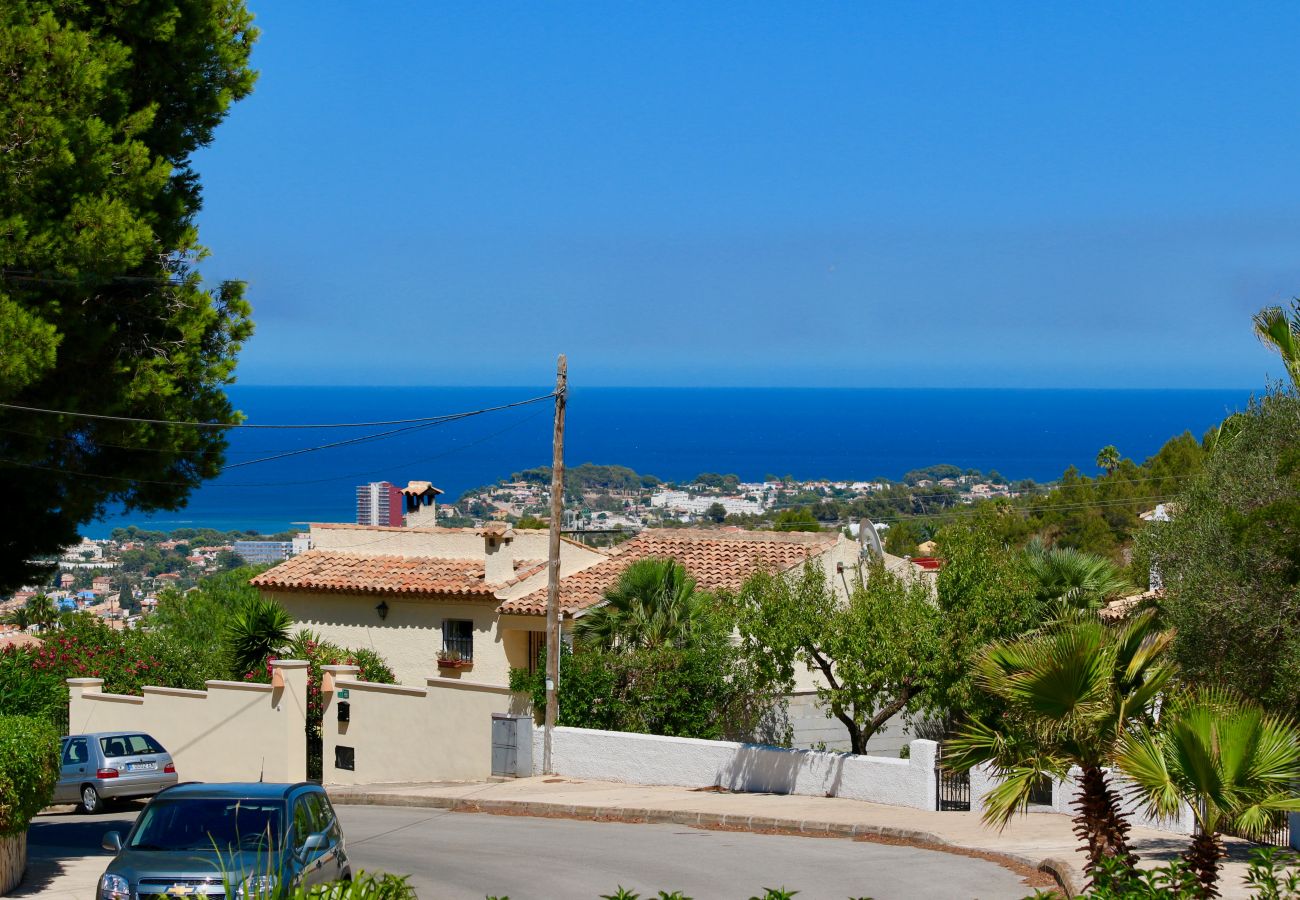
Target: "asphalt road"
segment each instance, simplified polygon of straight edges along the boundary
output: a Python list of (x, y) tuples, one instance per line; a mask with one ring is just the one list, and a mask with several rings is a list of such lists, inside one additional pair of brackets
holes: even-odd
[[(901, 898), (1021, 898), (1033, 893), (1014, 873), (994, 863), (930, 850), (846, 840), (713, 831), (670, 825), (638, 825), (399, 808), (339, 806), (353, 869), (407, 873), (422, 900), (480, 900), (489, 895), (517, 900), (595, 899), (620, 885), (649, 898), (661, 890), (679, 890), (698, 900), (746, 900), (768, 886), (800, 890), (797, 900), (843, 900), (850, 897)], [(66, 891), (84, 897), (94, 896), (94, 880), (108, 862), (99, 845), (104, 830), (128, 828), (141, 806), (132, 805), (99, 815), (54, 814), (37, 817), (29, 836), (31, 856), (59, 859), (61, 876), (43, 887), (51, 893)]]

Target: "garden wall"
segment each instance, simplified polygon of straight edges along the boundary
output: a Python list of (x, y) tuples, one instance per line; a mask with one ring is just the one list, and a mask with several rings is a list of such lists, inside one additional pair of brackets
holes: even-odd
[[(1192, 809), (1184, 803), (1178, 817), (1173, 820), (1159, 820), (1145, 814), (1142, 804), (1132, 799), (1126, 799), (1121, 807), (1127, 814), (1132, 825), (1182, 835), (1191, 835), (1196, 827)], [(1079, 780), (1082, 776), (1082, 770), (1076, 767), (1071, 770), (1070, 779), (1066, 781), (1054, 780), (1051, 807), (1040, 807), (1042, 811), (1052, 811), (1072, 816), (1076, 813), (1073, 804), (1079, 792)], [(989, 774), (987, 767), (977, 767), (971, 771), (971, 809), (983, 812), (985, 795), (996, 786), (997, 780)], [(1123, 778), (1112, 777), (1111, 786), (1123, 797), (1128, 797), (1130, 785)]]
[[(322, 724), (323, 781), (328, 784), (354, 784), (486, 780), (491, 774), (492, 713), (508, 713), (515, 703), (514, 695), (507, 687), (439, 677), (426, 678), (426, 687), (378, 684), (357, 680), (357, 666), (326, 666), (322, 667), (324, 704)], [(347, 721), (340, 721), (340, 705), (346, 703)]]
[[(936, 803), (935, 761), (936, 743), (924, 739), (910, 742), (910, 759), (862, 756), (824, 751), (792, 750), (739, 743), (560, 727), (554, 728), (552, 765), (557, 775), (637, 784), (693, 787), (720, 787), (740, 791), (839, 797), (930, 810)], [(544, 735), (540, 729), (534, 733), (533, 771), (541, 773)]]
[(21, 883), (27, 866), (27, 832), (23, 831), (17, 834), (0, 836), (0, 896), (5, 896)]
[(102, 678), (69, 679), (70, 695), (69, 709), (71, 734), (111, 731), (140, 731), (154, 736), (172, 756), (181, 781), (244, 781), (293, 782), (306, 780), (306, 728), (307, 661), (280, 660), (272, 663), (272, 684), (209, 681), (205, 691), (145, 686), (142, 696), (102, 694)]

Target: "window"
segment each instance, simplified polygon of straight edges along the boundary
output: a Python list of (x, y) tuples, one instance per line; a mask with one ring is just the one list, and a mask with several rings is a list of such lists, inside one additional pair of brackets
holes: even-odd
[(473, 661), (473, 622), (469, 620), (458, 620), (448, 619), (443, 621), (442, 633), (443, 637), (442, 653), (452, 658), (467, 661)]
[(86, 738), (75, 738), (68, 741), (65, 746), (65, 750), (63, 760), (63, 765), (72, 765), (83, 764), (88, 761), (88, 746)]
[(546, 646), (546, 633), (539, 631), (528, 631), (528, 666), (530, 674), (535, 674), (539, 671), (542, 654)]
[(102, 752), (107, 759), (129, 755), (152, 754), (159, 754), (165, 752), (161, 746), (150, 736), (142, 734), (134, 734), (100, 738)]

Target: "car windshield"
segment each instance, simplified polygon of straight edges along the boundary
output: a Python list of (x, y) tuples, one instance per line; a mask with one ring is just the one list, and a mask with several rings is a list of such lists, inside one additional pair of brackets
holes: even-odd
[(214, 850), (221, 852), (240, 850), (274, 851), (279, 848), (283, 821), (283, 803), (279, 801), (243, 799), (179, 798), (170, 800), (156, 800), (149, 804), (129, 840), (130, 849), (175, 851), (188, 850)]
[(165, 752), (161, 746), (149, 735), (141, 734), (125, 734), (100, 737), (100, 747), (105, 757), (110, 758), (132, 755), (153, 754), (160, 754)]

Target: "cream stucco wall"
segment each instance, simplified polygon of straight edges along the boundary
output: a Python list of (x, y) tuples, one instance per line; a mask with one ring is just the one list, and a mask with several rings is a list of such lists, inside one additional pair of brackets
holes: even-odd
[(276, 686), (241, 682), (208, 681), (206, 692), (156, 687), (143, 687), (143, 697), (102, 693), (102, 679), (70, 679), (70, 734), (122, 730), (141, 731), (154, 736), (172, 756), (181, 780), (297, 782), (306, 779), (306, 720), (307, 662), (286, 660), (274, 663)]
[[(356, 667), (327, 667), (323, 730), (323, 780), (330, 784), (356, 784), (433, 781), (441, 780), (462, 781), (486, 780), (491, 773), (491, 715), (511, 711), (513, 696), (507, 688), (468, 681), (434, 677), (425, 680), (425, 687), (376, 685), (355, 679)], [(352, 747), (356, 768), (349, 770), (336, 767), (336, 747)], [(338, 722), (339, 691), (348, 691), (349, 722)]]
[[(518, 643), (507, 638), (508, 632), (496, 628), (496, 599), (458, 601), (357, 594), (327, 594), (270, 590), (266, 594), (281, 604), (295, 620), (295, 628), (308, 628), (325, 639), (348, 648), (369, 648), (379, 653), (392, 668), (399, 684), (422, 686), (426, 678), (438, 675), (437, 654), (442, 648), (442, 626), (445, 619), (473, 621), (474, 634), (473, 666), (467, 669), (443, 671), (446, 675), (501, 685), (507, 685), (510, 665), (526, 665), (526, 635), (522, 636), (524, 652), (511, 659), (505, 649)], [(382, 600), (388, 607), (387, 617), (381, 620), (375, 608)]]

